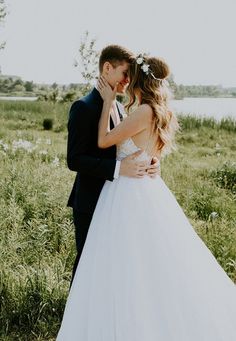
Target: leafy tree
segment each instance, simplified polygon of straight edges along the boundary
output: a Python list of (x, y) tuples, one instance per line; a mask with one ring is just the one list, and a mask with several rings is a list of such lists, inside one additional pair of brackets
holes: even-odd
[(69, 90), (69, 91), (63, 94), (61, 102), (70, 102), (74, 101), (77, 96), (76, 92), (72, 90)]
[(33, 81), (26, 81), (24, 85), (25, 86), (25, 90), (28, 92), (32, 92), (34, 90), (34, 86)]
[(13, 81), (12, 78), (10, 78), (11, 84), (9, 87), (9, 90), (12, 91), (23, 91), (25, 90), (24, 85), (24, 81), (23, 83), (22, 79), (18, 78)]
[(58, 88), (58, 84), (55, 82), (54, 82), (51, 87), (52, 87), (52, 89), (56, 90)]
[(69, 89), (73, 90), (77, 90), (78, 88), (78, 84), (74, 83), (70, 83), (69, 85)]
[(12, 79), (8, 78), (6, 79), (1, 79), (0, 84), (0, 91), (6, 93), (10, 91), (11, 91), (12, 83)]
[(45, 93), (48, 89), (49, 88), (45, 85), (40, 85), (39, 90), (41, 91), (45, 91)]
[(89, 33), (90, 32), (86, 31), (81, 42), (79, 50), (79, 56), (77, 60), (76, 58), (75, 63), (74, 62), (75, 67), (79, 67), (80, 72), (82, 76), (85, 81), (84, 93), (87, 93), (91, 88), (98, 74), (98, 59), (99, 53), (96, 49), (95, 47), (96, 43), (96, 39), (94, 38), (90, 38)]
[(172, 92), (174, 92), (172, 93), (176, 95), (174, 96), (177, 97), (178, 87), (174, 80), (174, 76), (175, 75), (171, 74), (170, 75), (168, 78), (168, 82)]
[(56, 89), (55, 89), (49, 93), (49, 100), (54, 103), (58, 102), (57, 101), (58, 95), (59, 97), (59, 91), (57, 87)]
[(25, 87), (24, 86), (20, 84), (17, 84), (15, 85), (13, 90), (17, 92), (24, 92), (25, 91)]
[[(6, 9), (5, 2), (4, 0), (0, 0), (0, 23), (1, 25), (4, 21), (4, 19), (6, 15)], [(4, 48), (5, 44), (5, 42), (1, 43), (0, 44), (0, 50)]]

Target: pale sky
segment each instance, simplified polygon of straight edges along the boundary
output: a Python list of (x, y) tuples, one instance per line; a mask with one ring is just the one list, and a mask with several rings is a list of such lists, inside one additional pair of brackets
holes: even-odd
[(97, 50), (111, 43), (125, 46), (137, 53), (148, 52), (152, 55), (165, 58), (169, 64), (178, 84), (221, 84), (225, 86), (236, 86), (236, 0), (146, 0), (142, 1), (124, 0), (115, 1), (97, 0), (6, 0), (9, 14), (6, 18), (4, 27), (0, 27), (0, 41), (6, 40), (6, 46), (4, 51), (0, 51), (0, 62), (2, 73), (21, 76), (25, 80), (31, 80), (42, 83), (80, 83), (82, 79), (78, 68), (73, 67), (73, 62), (78, 50), (83, 33), (88, 29), (90, 36), (97, 39)]

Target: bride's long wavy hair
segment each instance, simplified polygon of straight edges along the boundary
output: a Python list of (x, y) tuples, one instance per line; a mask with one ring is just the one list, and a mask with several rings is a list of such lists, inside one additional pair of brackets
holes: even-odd
[[(170, 74), (170, 69), (166, 62), (160, 58), (142, 56), (143, 59), (143, 63), (138, 64), (136, 59), (131, 64), (129, 70), (130, 83), (127, 89), (129, 97), (129, 102), (126, 106), (128, 113), (137, 102), (137, 90), (141, 99), (141, 104), (147, 104), (153, 109), (153, 132), (157, 137), (157, 144), (156, 142), (157, 151), (161, 152), (165, 151), (169, 151), (175, 147), (174, 140), (175, 133), (179, 128), (178, 122), (176, 117), (169, 109), (168, 104), (170, 96), (170, 91), (165, 80)], [(141, 67), (145, 64), (150, 65), (147, 74)]]

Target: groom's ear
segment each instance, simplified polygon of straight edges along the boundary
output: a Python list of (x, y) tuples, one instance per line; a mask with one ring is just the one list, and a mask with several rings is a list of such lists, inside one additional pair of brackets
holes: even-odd
[(110, 62), (106, 61), (103, 66), (103, 73), (104, 71), (107, 75), (110, 71), (112, 66)]

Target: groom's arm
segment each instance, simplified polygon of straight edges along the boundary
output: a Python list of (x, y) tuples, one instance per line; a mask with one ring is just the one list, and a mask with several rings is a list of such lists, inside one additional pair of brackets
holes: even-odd
[(103, 159), (95, 157), (89, 155), (89, 148), (91, 141), (91, 123), (90, 114), (87, 107), (85, 102), (79, 101), (73, 103), (69, 113), (68, 130), (67, 158), (67, 163), (70, 170), (78, 172), (81, 174), (89, 175), (100, 178), (106, 179), (111, 181), (114, 179), (114, 175), (116, 164), (116, 159)]

